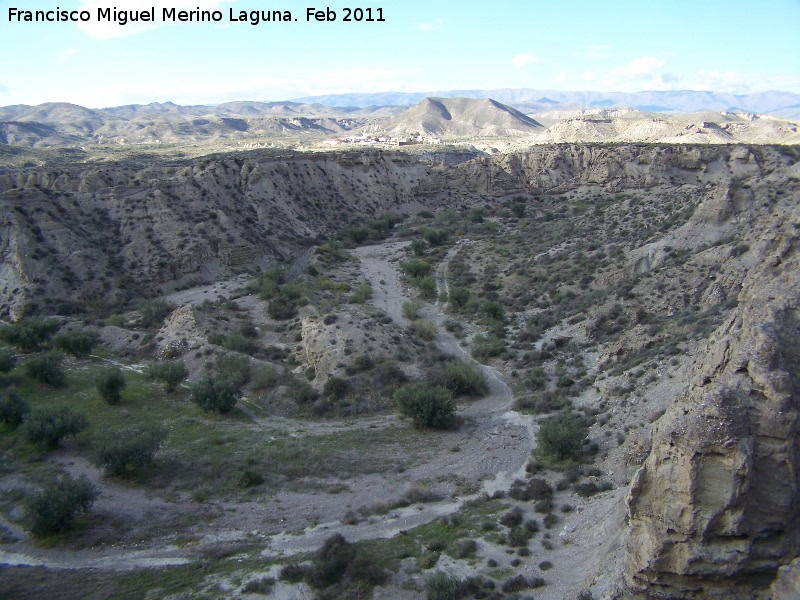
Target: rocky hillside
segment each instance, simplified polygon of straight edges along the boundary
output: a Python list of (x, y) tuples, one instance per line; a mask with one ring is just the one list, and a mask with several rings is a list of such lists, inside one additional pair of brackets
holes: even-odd
[(678, 399), (654, 428), (651, 453), (632, 481), (628, 503), (630, 525), (626, 578), (632, 589), (646, 593), (657, 592), (665, 597), (695, 598), (768, 597), (766, 589), (775, 576), (775, 569), (800, 553), (800, 528), (797, 521), (799, 506), (800, 445), (797, 434), (800, 427), (800, 312), (800, 264), (798, 254), (800, 215), (796, 202), (782, 202), (766, 223), (754, 225), (763, 232), (754, 251), (758, 257), (742, 282), (738, 308), (699, 350), (695, 362), (695, 374), (687, 393)]

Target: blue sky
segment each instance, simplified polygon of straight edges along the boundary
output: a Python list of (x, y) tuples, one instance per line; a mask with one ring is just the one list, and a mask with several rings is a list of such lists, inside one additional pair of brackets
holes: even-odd
[[(773, 90), (800, 92), (800, 0), (768, 0), (758, 3), (733, 0), (672, 1), (522, 1), (378, 0), (374, 2), (263, 0), (60, 0), (0, 0), (0, 105), (67, 101), (90, 107), (169, 101), (185, 104), (217, 103), (234, 100), (280, 100), (310, 95), (359, 92), (513, 88), (615, 91), (692, 89), (743, 93)], [(154, 7), (220, 9), (225, 20), (218, 24), (161, 24), (147, 28), (96, 23), (97, 6), (137, 9)], [(46, 9), (91, 9), (91, 23), (17, 23), (8, 21), (9, 8)], [(291, 23), (233, 24), (227, 21), (230, 7), (235, 10), (289, 9), (299, 20)], [(382, 7), (386, 23), (343, 23), (341, 7)], [(306, 7), (333, 8), (341, 19), (334, 23), (305, 22)]]

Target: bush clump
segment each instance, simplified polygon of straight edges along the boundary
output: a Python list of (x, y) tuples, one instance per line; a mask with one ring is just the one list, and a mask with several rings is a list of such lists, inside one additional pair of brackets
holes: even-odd
[(109, 368), (100, 374), (96, 382), (96, 387), (100, 395), (108, 404), (113, 405), (118, 404), (121, 400), (121, 395), (126, 386), (125, 376), (119, 368)]
[(59, 328), (61, 323), (54, 319), (48, 319), (32, 318), (26, 320), (0, 327), (0, 340), (17, 347), (21, 351), (26, 353), (41, 350), (44, 345), (48, 342)]
[(54, 337), (52, 342), (55, 347), (61, 349), (78, 358), (85, 358), (89, 356), (97, 341), (97, 336), (94, 332), (88, 331), (79, 331), (75, 332), (69, 332), (61, 333)]
[(143, 470), (151, 465), (155, 454), (160, 447), (165, 437), (165, 431), (159, 428), (140, 426), (133, 426), (120, 431), (116, 431), (97, 440), (93, 444), (95, 463), (104, 469), (107, 475), (118, 477), (124, 477), (131, 476)]
[(305, 579), (309, 585), (323, 591), (320, 597), (328, 598), (351, 597), (350, 591), (356, 590), (359, 594), (352, 597), (368, 597), (368, 592), (371, 587), (385, 583), (387, 579), (386, 571), (371, 557), (360, 552), (340, 534), (334, 534), (325, 540), (321, 548), (315, 553), (310, 566), (288, 565), (281, 571), (280, 579), (295, 583)]
[(28, 512), (31, 519), (31, 530), (34, 535), (42, 537), (66, 531), (73, 527), (76, 515), (88, 512), (98, 493), (84, 474), (77, 481), (65, 474), (48, 483), (41, 491), (29, 497), (27, 504)]
[(223, 414), (229, 413), (241, 397), (242, 393), (239, 382), (236, 378), (225, 375), (206, 376), (192, 386), (192, 401), (205, 411), (209, 412), (215, 410)]
[(175, 310), (176, 305), (163, 299), (143, 300), (137, 302), (137, 308), (140, 314), (141, 318), (140, 322), (141, 326), (148, 329), (160, 327), (165, 319), (171, 312)]
[(425, 586), (428, 600), (458, 600), (461, 596), (461, 581), (456, 578), (441, 571), (438, 571), (426, 579)]
[(576, 460), (580, 457), (583, 446), (588, 434), (588, 429), (581, 419), (569, 414), (564, 414), (542, 421), (537, 434), (537, 444), (540, 452), (560, 460), (571, 458)]
[(31, 378), (39, 382), (55, 387), (61, 387), (65, 385), (66, 381), (66, 375), (62, 366), (64, 355), (58, 351), (51, 350), (51, 351), (42, 352), (32, 355), (25, 361), (24, 366), (26, 374)]
[(444, 363), (442, 367), (438, 369), (433, 378), (433, 384), (446, 388), (452, 392), (453, 396), (483, 396), (488, 390), (484, 374), (480, 369), (470, 364), (456, 360), (451, 360)]
[(88, 421), (85, 415), (66, 407), (42, 407), (32, 411), (24, 421), (23, 428), (25, 436), (29, 441), (43, 449), (53, 448), (57, 446), (61, 439), (68, 436), (75, 436), (88, 427)]
[(416, 428), (446, 429), (451, 425), (455, 412), (455, 408), (450, 390), (439, 386), (433, 386), (424, 382), (414, 382), (402, 386), (394, 393), (394, 398), (401, 415), (412, 419)]

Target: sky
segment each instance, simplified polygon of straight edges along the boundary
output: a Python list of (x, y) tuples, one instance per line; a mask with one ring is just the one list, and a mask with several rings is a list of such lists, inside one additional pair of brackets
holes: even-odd
[[(270, 0), (60, 0), (0, 0), (0, 105), (69, 102), (92, 108), (170, 101), (181, 104), (212, 104), (237, 100), (275, 101), (314, 95), (392, 91), (413, 92), (478, 89), (521, 88), (631, 92), (649, 90), (705, 90), (740, 94), (773, 90), (800, 92), (800, 0), (739, 1), (695, 0), (519, 1), (377, 0), (373, 2)], [(159, 17), (162, 8), (220, 10), (224, 19), (218, 23), (165, 23), (121, 25), (97, 21), (98, 6), (137, 11), (154, 6)], [(52, 10), (58, 7), (63, 10), (89, 10), (90, 22), (28, 23), (9, 20), (9, 10)], [(289, 10), (296, 21), (258, 24), (230, 21), (228, 11)], [(345, 7), (381, 8), (386, 22), (343, 22)], [(306, 21), (306, 9), (332, 9), (338, 17), (332, 22)]]

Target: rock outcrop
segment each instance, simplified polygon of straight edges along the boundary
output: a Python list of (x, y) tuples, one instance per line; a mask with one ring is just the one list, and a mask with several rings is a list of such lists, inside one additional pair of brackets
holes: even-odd
[(628, 499), (630, 529), (627, 542), (626, 583), (632, 592), (655, 598), (771, 598), (770, 586), (781, 566), (789, 564), (800, 554), (800, 287), (798, 246), (800, 210), (797, 205), (772, 213), (767, 222), (755, 226), (763, 231), (758, 251), (760, 262), (752, 268), (742, 284), (738, 308), (697, 353), (695, 375), (686, 394), (675, 402), (654, 427), (651, 453), (633, 479)]

